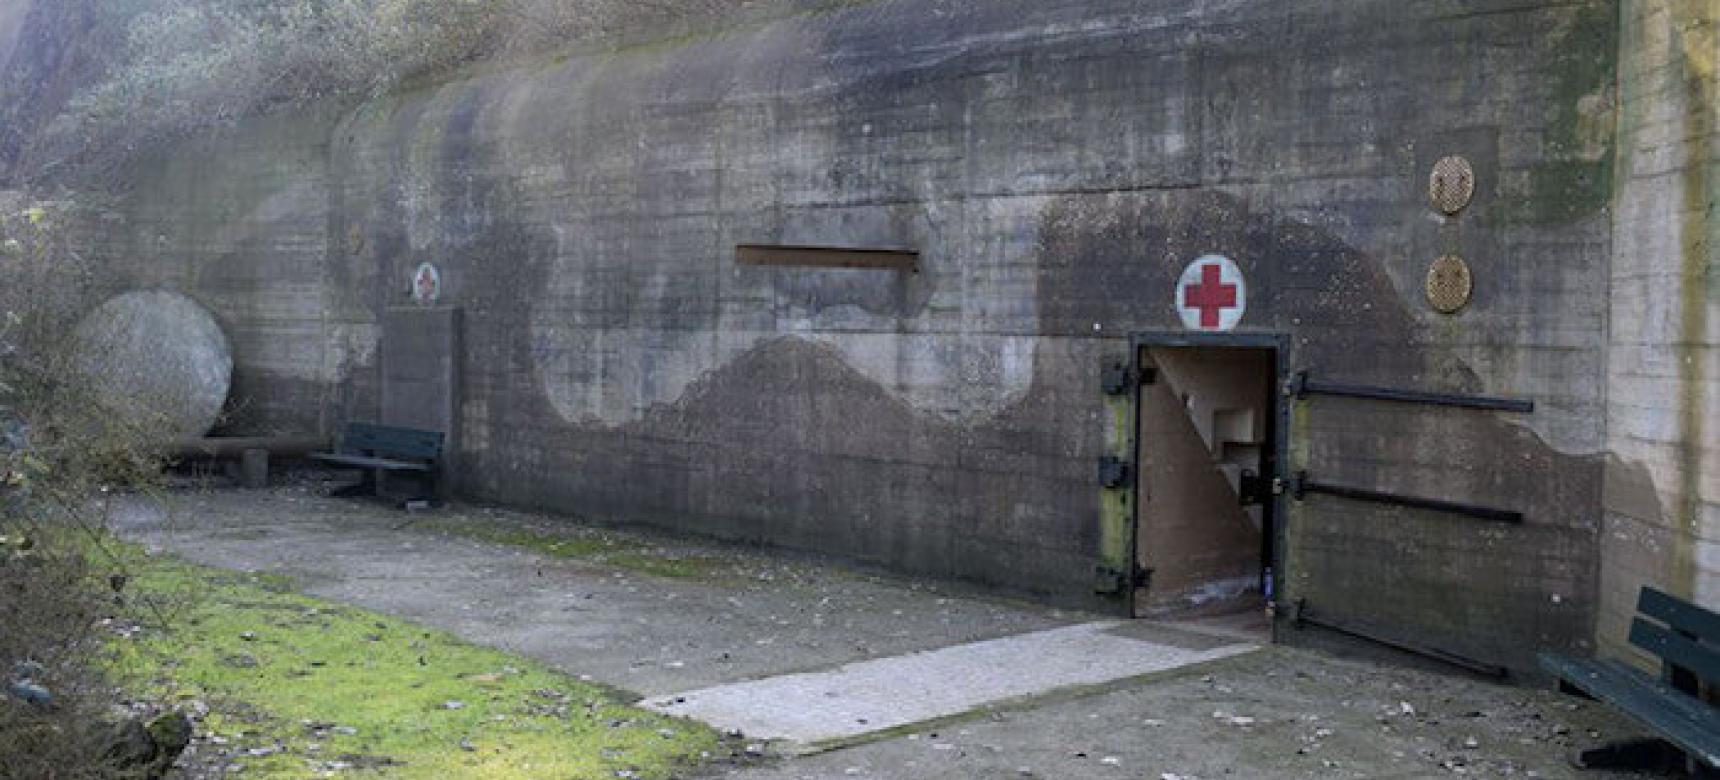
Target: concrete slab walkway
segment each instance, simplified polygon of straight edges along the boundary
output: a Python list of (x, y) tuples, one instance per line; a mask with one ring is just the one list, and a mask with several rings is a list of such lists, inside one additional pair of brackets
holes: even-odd
[(668, 714), (684, 716), (759, 739), (783, 740), (801, 749), (953, 716), (984, 707), (1211, 661), (1259, 649), (1251, 645), (1209, 639), (1191, 647), (1134, 638), (1118, 633), (1126, 624), (1119, 622), (1096, 622), (851, 664), (828, 672), (793, 674), (703, 689), (647, 702), (645, 706)]

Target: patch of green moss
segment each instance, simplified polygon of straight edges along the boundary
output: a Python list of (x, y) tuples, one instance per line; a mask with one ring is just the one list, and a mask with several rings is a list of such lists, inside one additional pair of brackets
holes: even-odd
[(607, 556), (604, 561), (610, 565), (647, 575), (671, 579), (708, 581), (721, 579), (728, 566), (727, 562), (712, 557), (695, 555), (683, 556), (653, 554), (649, 552), (634, 552)]
[(608, 537), (559, 535), (516, 527), (473, 522), (439, 521), (421, 524), (420, 527), (477, 541), (526, 548), (548, 556), (562, 558), (585, 558), (614, 553), (635, 547), (620, 540)]
[[(1133, 491), (1104, 489), (1101, 485), (1100, 494), (1100, 536), (1099, 557), (1101, 565), (1118, 572), (1128, 572), (1134, 567), (1135, 541)], [(1112, 419), (1107, 428), (1105, 448), (1107, 454), (1129, 461), (1134, 459), (1135, 441), (1135, 398), (1131, 395), (1107, 396), (1106, 405)], [(1130, 595), (1125, 591), (1122, 596)]]
[[(1302, 536), (1308, 525), (1308, 505), (1298, 501), (1284, 501), (1286, 514), (1282, 521), (1285, 529), (1282, 535), (1283, 544), (1279, 554), (1283, 566), (1277, 574), (1280, 584), (1278, 603), (1287, 605), (1306, 595), (1301, 587), (1306, 578), (1292, 575), (1305, 573), (1308, 563), (1301, 557), (1305, 548)], [(1291, 403), (1288, 436), (1289, 446), (1286, 473), (1293, 474), (1307, 469), (1311, 459), (1312, 419), (1310, 404), (1304, 401)]]
[(464, 521), (443, 521), (426, 524), (430, 529), (478, 541), (525, 548), (550, 557), (584, 560), (646, 575), (670, 579), (715, 582), (728, 580), (734, 563), (719, 557), (695, 554), (678, 554), (655, 548), (641, 541), (617, 535), (580, 533), (576, 531), (559, 533), (512, 526)]
[(624, 770), (639, 778), (669, 778), (719, 746), (720, 737), (706, 727), (628, 707), (615, 694), (506, 653), (469, 645), (450, 635), (386, 616), (283, 591), (280, 579), (237, 574), (134, 553), (128, 563), (136, 574), (128, 594), (175, 603), (167, 628), (112, 641), (108, 658), (117, 679), (137, 693), (166, 701), (202, 700), (210, 707), (202, 732), (224, 739), (248, 777), (307, 777), (329, 769), (363, 769), (366, 776), (401, 778), (612, 778)]
[(1535, 224), (1554, 224), (1570, 222), (1595, 212), (1609, 201), (1613, 189), (1611, 161), (1566, 160), (1540, 162), (1531, 172), (1528, 179), (1528, 190), (1522, 199), (1515, 201), (1513, 216), (1517, 221)]
[(1610, 203), (1613, 188), (1615, 125), (1613, 104), (1619, 49), (1618, 7), (1615, 0), (1598, 0), (1582, 8), (1553, 49), (1554, 55), (1544, 68), (1551, 87), (1550, 103), (1552, 114), (1543, 137), (1544, 160), (1527, 171), (1527, 182), (1514, 196), (1500, 199), (1506, 221), (1533, 224), (1564, 224), (1598, 212)]

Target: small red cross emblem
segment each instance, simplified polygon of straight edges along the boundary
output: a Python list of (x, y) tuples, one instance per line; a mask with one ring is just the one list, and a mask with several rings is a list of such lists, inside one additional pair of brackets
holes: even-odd
[(1221, 316), (1224, 311), (1238, 307), (1238, 285), (1223, 283), (1223, 267), (1215, 262), (1201, 266), (1201, 283), (1185, 287), (1185, 306), (1199, 311), (1200, 325), (1203, 329), (1215, 329), (1221, 326)]

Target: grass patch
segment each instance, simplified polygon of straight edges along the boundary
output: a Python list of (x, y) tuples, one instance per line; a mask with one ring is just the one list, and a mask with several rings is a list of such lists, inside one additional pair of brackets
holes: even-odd
[(719, 557), (696, 554), (674, 554), (640, 541), (613, 534), (583, 533), (558, 533), (514, 526), (444, 519), (419, 525), (424, 528), (477, 541), (525, 548), (550, 557), (584, 560), (646, 575), (670, 579), (715, 582), (742, 578), (734, 571), (735, 563)]
[(447, 634), (371, 612), (299, 595), (279, 578), (239, 574), (130, 552), (135, 577), (127, 593), (172, 604), (168, 630), (149, 629), (111, 642), (109, 662), (119, 682), (143, 697), (170, 702), (202, 701), (210, 710), (199, 731), (224, 743), (248, 777), (308, 777), (330, 772), (393, 778), (665, 778), (720, 748), (721, 738), (705, 726), (628, 707), (613, 693), (508, 654), (467, 644)]

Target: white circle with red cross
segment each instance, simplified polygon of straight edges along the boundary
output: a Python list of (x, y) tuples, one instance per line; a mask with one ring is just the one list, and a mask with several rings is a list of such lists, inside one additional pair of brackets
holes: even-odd
[(1245, 313), (1247, 296), (1246, 281), (1239, 267), (1230, 258), (1219, 255), (1206, 255), (1191, 263), (1180, 277), (1175, 294), (1176, 305), (1184, 326), (1190, 330), (1213, 332), (1231, 331), (1239, 325)]

